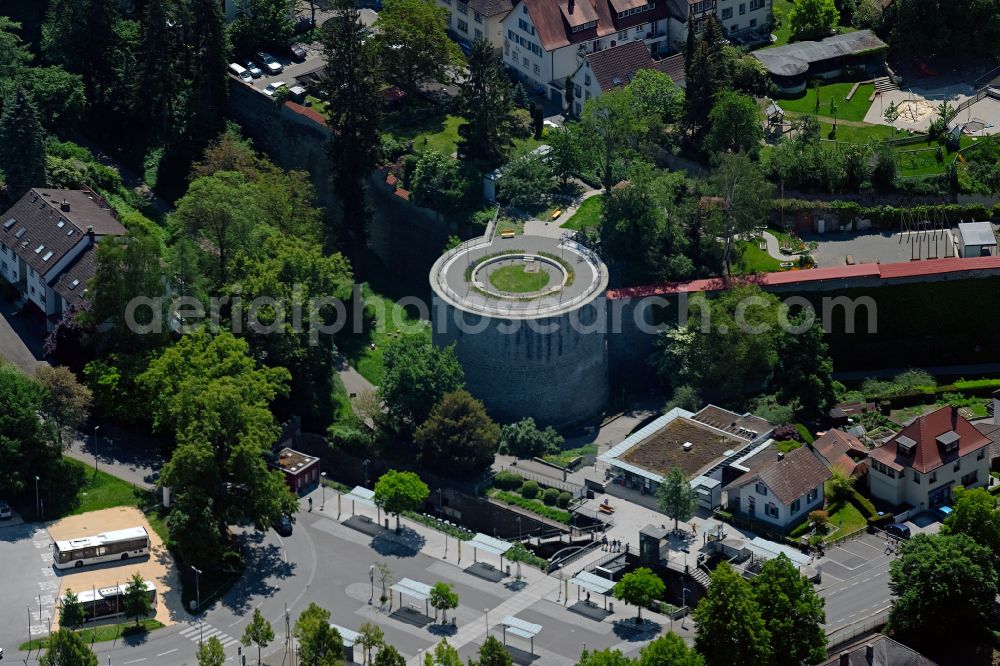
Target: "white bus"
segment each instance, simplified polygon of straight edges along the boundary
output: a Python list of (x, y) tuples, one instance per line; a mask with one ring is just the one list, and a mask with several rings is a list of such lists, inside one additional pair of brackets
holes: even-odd
[(110, 561), (118, 559), (124, 560), (149, 554), (150, 543), (148, 534), (144, 527), (133, 527), (92, 536), (64, 541), (57, 541), (54, 545), (54, 567), (63, 569)]
[[(81, 591), (77, 596), (82, 608), (85, 622), (120, 616), (125, 614), (124, 601), (127, 585), (121, 584), (115, 586), (105, 587)], [(156, 609), (156, 592), (154, 584), (145, 580), (147, 595), (151, 603), (151, 608)]]

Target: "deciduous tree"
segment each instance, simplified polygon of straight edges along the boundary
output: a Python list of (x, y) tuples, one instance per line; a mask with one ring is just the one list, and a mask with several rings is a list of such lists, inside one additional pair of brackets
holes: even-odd
[(739, 153), (719, 155), (716, 168), (708, 180), (711, 191), (719, 197), (719, 204), (710, 220), (709, 229), (713, 236), (723, 240), (723, 263), (726, 274), (730, 273), (734, 244), (737, 239), (748, 234), (765, 220), (769, 207), (772, 187), (766, 180), (760, 168), (745, 155)]
[(772, 656), (770, 644), (771, 638), (749, 583), (733, 570), (727, 562), (723, 562), (714, 570), (706, 596), (700, 601), (693, 614), (697, 627), (695, 647), (704, 658), (706, 666), (755, 666), (768, 663)]
[(612, 591), (615, 598), (636, 606), (638, 611), (638, 620), (642, 620), (641, 612), (643, 607), (647, 607), (653, 602), (663, 597), (666, 587), (662, 580), (651, 570), (645, 567), (641, 567), (624, 575), (615, 585)]
[(390, 417), (395, 421), (397, 427), (414, 428), (426, 420), (431, 410), (445, 394), (463, 388), (464, 374), (452, 347), (440, 349), (424, 336), (402, 336), (391, 341), (383, 351), (383, 378), (378, 391)]
[(71, 629), (77, 629), (84, 623), (85, 619), (84, 609), (77, 596), (71, 589), (67, 589), (61, 600), (59, 608), (59, 626)]
[(450, 475), (463, 476), (480, 473), (493, 463), (500, 435), (500, 428), (486, 413), (483, 404), (466, 391), (462, 389), (446, 394), (432, 410), (428, 418), (415, 432), (414, 440), (418, 450), (418, 459), (422, 465), (433, 468)]
[(795, 666), (818, 663), (826, 658), (826, 643), (824, 601), (817, 595), (811, 582), (803, 576), (785, 555), (766, 561), (758, 576), (752, 580), (753, 591), (765, 625), (770, 635), (773, 663), (777, 666)]
[(730, 91), (723, 91), (717, 95), (709, 117), (710, 128), (705, 138), (705, 148), (711, 152), (718, 153), (730, 152), (743, 153), (755, 159), (759, 155), (761, 143), (763, 139), (763, 120), (762, 115), (753, 98)]
[(66, 367), (44, 365), (36, 368), (35, 379), (46, 390), (42, 403), (42, 414), (55, 425), (56, 444), (61, 450), (63, 447), (63, 432), (67, 429), (75, 429), (88, 418), (93, 396), (89, 388), (79, 383), (74, 374)]
[(447, 11), (430, 0), (386, 0), (375, 24), (387, 79), (412, 95), (416, 94), (420, 83), (427, 81), (446, 81), (451, 79), (451, 70), (464, 64), (465, 59), (457, 43), (447, 37)]
[(40, 666), (98, 666), (98, 661), (96, 656), (87, 645), (79, 634), (69, 629), (60, 629), (49, 636), (46, 652), (39, 660)]
[(500, 438), (500, 451), (521, 458), (528, 458), (539, 457), (557, 450), (561, 447), (565, 440), (553, 427), (547, 426), (544, 430), (539, 428), (530, 416), (515, 423), (502, 426)]
[(141, 618), (147, 616), (153, 608), (149, 597), (147, 591), (146, 583), (141, 574), (137, 572), (131, 576), (127, 583), (123, 599), (123, 606), (126, 615), (135, 618), (137, 628)]
[(252, 617), (251, 622), (246, 626), (240, 642), (246, 647), (256, 645), (258, 649), (258, 663), (261, 664), (261, 650), (272, 642), (275, 638), (275, 634), (270, 624), (263, 616), (260, 612), (259, 608), (255, 608)]
[(337, 666), (343, 663), (344, 648), (342, 639), (337, 630), (330, 626), (330, 612), (313, 603), (308, 606), (300, 615), (295, 624), (294, 633), (299, 642), (300, 656), (303, 666)]
[(470, 666), (513, 666), (513, 661), (505, 646), (495, 637), (489, 634), (480, 647), (478, 651), (478, 660), (474, 661), (470, 660)]
[(406, 666), (406, 659), (398, 651), (394, 646), (388, 645), (384, 645), (378, 652), (372, 662), (372, 666)]
[(459, 601), (459, 597), (450, 584), (439, 581), (433, 585), (430, 592), (429, 601), (432, 608), (442, 613), (442, 624), (447, 623), (447, 610), (457, 608)]
[(396, 515), (397, 531), (399, 527), (399, 515), (405, 511), (414, 511), (420, 507), (430, 494), (427, 486), (418, 475), (412, 472), (403, 472), (391, 470), (379, 477), (374, 489), (374, 502), (385, 511)]
[(704, 661), (700, 654), (693, 648), (688, 647), (680, 636), (671, 632), (657, 638), (641, 649), (639, 658), (636, 666), (704, 666)]
[(681, 469), (675, 467), (670, 470), (660, 483), (656, 495), (659, 509), (669, 517), (675, 519), (675, 530), (678, 529), (679, 521), (687, 521), (693, 514), (695, 506), (695, 496), (688, 480)]
[(200, 642), (196, 656), (198, 662), (198, 666), (223, 666), (227, 659), (224, 648), (220, 640), (216, 637), (212, 635), (208, 640), (201, 643)]
[(941, 528), (941, 534), (964, 534), (978, 544), (989, 548), (995, 570), (1000, 573), (1000, 510), (997, 506), (995, 497), (984, 488), (967, 489), (959, 487), (955, 489), (952, 513), (948, 515)]
[(526, 153), (514, 158), (506, 165), (499, 183), (499, 195), (511, 206), (523, 209), (533, 210), (543, 205), (547, 200), (553, 189), (553, 172), (546, 159), (538, 154)]
[(836, 6), (835, 0), (797, 0), (793, 6), (789, 16), (789, 21), (793, 37), (799, 40), (809, 40), (822, 38), (828, 36), (839, 21), (840, 15)]

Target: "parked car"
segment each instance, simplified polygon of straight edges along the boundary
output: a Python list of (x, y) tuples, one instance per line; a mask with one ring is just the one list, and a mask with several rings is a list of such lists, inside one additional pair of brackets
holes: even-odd
[(263, 92), (267, 95), (273, 97), (276, 92), (281, 88), (286, 86), (285, 81), (280, 81), (276, 82), (271, 82), (264, 88)]
[(0, 499), (0, 520), (4, 520), (11, 519), (13, 515), (12, 510), (9, 504), (4, 500)]
[(295, 62), (301, 63), (305, 61), (307, 56), (307, 50), (301, 45), (297, 44), (293, 44), (288, 49), (291, 59)]
[(911, 536), (911, 531), (909, 527), (902, 523), (892, 523), (885, 528), (886, 533), (899, 539), (909, 539)]
[(229, 64), (229, 72), (237, 76), (245, 83), (252, 83), (253, 77), (247, 69), (236, 63)]
[(274, 529), (282, 536), (290, 536), (292, 533), (292, 521), (288, 515), (282, 515)]
[(252, 60), (248, 60), (244, 65), (246, 69), (251, 75), (255, 79), (260, 78), (263, 73), (259, 67)]
[(301, 15), (296, 17), (294, 28), (295, 33), (300, 34), (308, 31), (315, 27), (315, 24), (313, 20), (310, 16), (303, 16)]
[(283, 70), (283, 66), (272, 56), (263, 52), (258, 52), (255, 57), (262, 67), (264, 71), (271, 75), (280, 74)]

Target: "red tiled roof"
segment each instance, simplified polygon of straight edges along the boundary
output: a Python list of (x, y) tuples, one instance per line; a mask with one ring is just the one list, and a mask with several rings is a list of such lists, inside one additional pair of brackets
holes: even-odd
[[(888, 280), (921, 277), (978, 270), (1000, 270), (1000, 256), (970, 258), (951, 258), (915, 261), (889, 264), (860, 264), (760, 274), (743, 280), (754, 282), (762, 287), (800, 284), (823, 281), (833, 281), (864, 277)], [(722, 290), (734, 282), (721, 278), (712, 278), (680, 283), (667, 283), (608, 290), (607, 299), (614, 300), (623, 298)]]
[(316, 122), (321, 125), (326, 126), (327, 124), (325, 117), (321, 114), (313, 109), (296, 103), (291, 101), (286, 101), (285, 106), (294, 112)]
[(670, 77), (674, 83), (680, 85), (686, 80), (685, 57), (683, 53), (679, 53), (658, 61), (654, 63), (654, 68)]
[(867, 469), (864, 461), (857, 461), (848, 454), (853, 451), (858, 456), (862, 458), (867, 456), (868, 450), (858, 439), (840, 430), (832, 429), (815, 440), (813, 447), (818, 456), (829, 465), (840, 470), (849, 476), (862, 473)]
[[(870, 457), (895, 469), (912, 468), (922, 473), (926, 473), (989, 445), (991, 441), (958, 413), (959, 409), (952, 406), (946, 406), (917, 419), (898, 433), (886, 444), (871, 451)], [(959, 436), (957, 452), (944, 454), (936, 439), (951, 430)], [(909, 455), (899, 451), (897, 443), (901, 437), (906, 437), (916, 442), (913, 454)]]
[[(635, 14), (619, 19), (609, 0), (520, 0), (526, 7), (537, 32), (543, 48), (549, 52), (575, 43), (586, 42), (615, 33), (626, 28), (663, 19), (670, 15), (670, 2), (666, 0), (657, 0), (652, 10)], [(572, 33), (571, 27), (585, 24), (594, 21), (598, 22), (596, 27)]]
[(826, 467), (808, 447), (801, 447), (786, 454), (781, 458), (775, 457), (772, 461), (763, 464), (738, 479), (725, 488), (730, 489), (738, 488), (759, 479), (786, 505), (801, 497), (811, 490), (823, 484), (832, 475)]
[(586, 59), (602, 91), (608, 91), (616, 87), (626, 85), (630, 82), (633, 73), (641, 69), (653, 69), (654, 63), (647, 47), (643, 41), (630, 41), (617, 46), (587, 55)]

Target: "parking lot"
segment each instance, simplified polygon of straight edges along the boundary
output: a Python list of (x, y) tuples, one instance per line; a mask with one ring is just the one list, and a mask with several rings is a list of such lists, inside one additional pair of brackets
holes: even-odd
[(852, 258), (854, 264), (871, 263), (899, 263), (918, 259), (941, 258), (949, 256), (957, 256), (957, 247), (954, 235), (949, 229), (945, 231), (921, 231), (897, 233), (860, 233), (852, 232), (803, 235), (803, 240), (819, 243), (817, 249), (811, 252), (818, 267), (841, 266), (848, 264), (848, 257)]
[(51, 564), (52, 559), (51, 540), (46, 530), (36, 523), (0, 526), (0, 560), (3, 564), (3, 602), (0, 606), (0, 646), (9, 652), (15, 651), (18, 645), (26, 640), (26, 636), (38, 637), (48, 633), (48, 623), (55, 613), (55, 608), (60, 582)]

